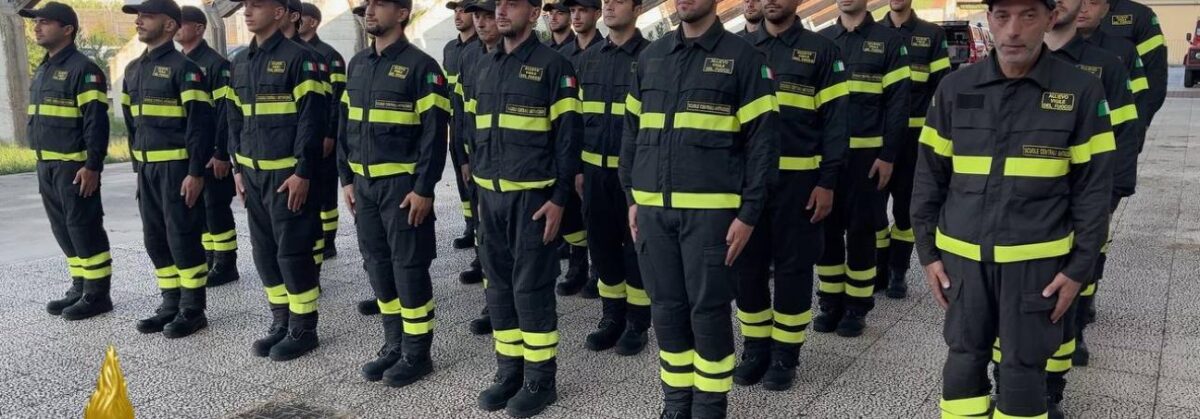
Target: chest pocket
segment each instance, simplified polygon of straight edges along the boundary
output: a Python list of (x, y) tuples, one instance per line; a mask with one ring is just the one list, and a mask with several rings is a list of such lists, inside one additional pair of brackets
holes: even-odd
[(803, 125), (811, 124), (815, 117), (816, 97), (818, 90), (814, 81), (815, 68), (813, 64), (809, 64), (794, 62), (786, 62), (776, 66), (776, 87), (781, 113), (785, 113), (787, 117)]
[[(48, 69), (46, 74), (42, 74), (43, 80), (37, 92), (32, 92), (38, 100), (34, 103), (38, 105), (38, 115), (36, 119), (42, 126), (64, 129), (78, 128), (83, 120), (76, 106), (77, 102), (67, 83), (70, 80), (53, 80), (52, 75), (57, 71), (67, 71), (63, 70)], [(35, 118), (30, 118), (30, 124), (34, 123)]]
[(374, 91), (369, 106), (368, 117), (374, 134), (386, 136), (386, 140), (382, 142), (376, 140), (376, 144), (385, 143), (387, 147), (393, 148), (404, 156), (416, 154), (416, 133), (420, 126), (420, 122), (416, 100), (403, 84), (397, 83), (390, 86), (392, 90)]
[[(285, 74), (265, 73), (259, 75), (253, 87), (252, 101), (254, 105), (255, 119), (260, 126), (270, 128), (289, 127), (294, 129), (298, 121), (298, 110), (295, 97)], [(244, 104), (248, 100), (243, 97)]]
[(953, 175), (951, 176), (950, 189), (958, 193), (981, 194), (985, 190), (989, 177), (999, 174), (993, 173), (991, 159), (994, 154), (996, 127), (992, 113), (982, 109), (955, 109), (950, 136), (953, 146)]
[(1004, 171), (1006, 179), (1011, 179), (1015, 195), (1030, 198), (1043, 198), (1066, 195), (1069, 191), (1068, 177), (1071, 161), (1071, 153), (1070, 142), (1074, 125), (1073, 113), (1043, 113), (1043, 117), (1029, 123), (1014, 125)]
[(702, 73), (700, 76), (690, 81), (681, 93), (674, 118), (673, 127), (694, 129), (697, 135), (681, 135), (679, 139), (681, 143), (700, 148), (730, 148), (734, 143), (734, 136), (741, 129), (737, 119), (738, 101), (734, 91), (738, 87), (733, 75), (708, 73)]
[[(609, 103), (619, 101), (609, 91), (606, 82), (611, 75), (606, 74), (594, 68), (590, 68), (580, 75), (581, 84), (583, 119), (586, 128), (585, 137), (589, 137), (588, 133), (601, 127), (605, 118), (609, 113)], [(618, 102), (623, 103), (623, 99)]]
[(519, 79), (511, 80), (502, 86), (495, 123), (504, 130), (504, 140), (506, 144), (527, 147), (545, 148), (549, 147), (548, 133), (551, 127), (549, 89), (542, 83)]

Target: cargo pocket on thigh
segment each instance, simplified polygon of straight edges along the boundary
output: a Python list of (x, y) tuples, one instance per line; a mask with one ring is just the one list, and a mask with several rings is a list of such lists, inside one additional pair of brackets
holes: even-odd
[(1057, 302), (1056, 295), (1049, 298), (1043, 297), (1040, 290), (1030, 292), (1022, 292), (1020, 298), (1020, 316), (1015, 321), (1020, 323), (1017, 327), (1024, 343), (1021, 347), (1013, 348), (1014, 351), (1019, 351), (1018, 356), (1022, 364), (1038, 364), (1051, 357), (1062, 342), (1062, 321), (1056, 324), (1052, 323), (1050, 319), (1051, 314)]
[(709, 293), (720, 293), (716, 295), (727, 295), (732, 298), (735, 292), (736, 281), (734, 281), (733, 268), (725, 265), (725, 260), (729, 247), (725, 244), (713, 246), (706, 246), (703, 250), (704, 275), (702, 287)]

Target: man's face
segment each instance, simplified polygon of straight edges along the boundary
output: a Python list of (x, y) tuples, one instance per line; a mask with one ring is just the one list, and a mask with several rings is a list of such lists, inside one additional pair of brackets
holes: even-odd
[(588, 33), (595, 29), (600, 14), (599, 10), (588, 7), (575, 5), (570, 7), (571, 13), (571, 25), (573, 30), (577, 33)]
[(313, 17), (309, 16), (301, 16), (301, 23), (299, 31), (300, 34), (307, 37), (308, 36), (315, 34), (320, 24), (320, 21)]
[(695, 22), (713, 13), (715, 8), (715, 0), (676, 0), (676, 7), (680, 20), (687, 23)]
[(569, 29), (571, 15), (567, 12), (560, 11), (556, 9), (547, 12), (548, 20), (548, 25), (551, 32), (560, 33)]
[(889, 6), (892, 11), (900, 12), (904, 12), (910, 10), (912, 4), (912, 0), (889, 0)]
[(996, 46), (995, 50), (1001, 63), (1013, 66), (1031, 66), (1036, 59), (1044, 40), (1045, 33), (1051, 29), (1056, 17), (1056, 12), (1049, 10), (1041, 0), (1003, 0), (994, 4), (988, 14), (988, 21)]
[(455, 9), (454, 22), (456, 30), (462, 32), (470, 30), (474, 24), (474, 19), (473, 14), (465, 12), (464, 8), (460, 6)]
[(167, 21), (174, 21), (162, 14), (138, 13), (135, 23), (136, 27), (138, 40), (144, 43), (149, 43), (161, 39), (166, 30)]
[(1082, 1), (1080, 0), (1057, 0), (1055, 12), (1057, 13), (1054, 25), (1055, 28), (1061, 28), (1073, 23), (1076, 19), (1080, 10)]
[(374, 36), (380, 36), (388, 33), (396, 28), (400, 27), (402, 22), (408, 17), (409, 10), (401, 7), (395, 3), (390, 1), (376, 0), (368, 0), (364, 14), (364, 22), (367, 33)]
[(759, 23), (763, 18), (763, 12), (760, 0), (745, 0), (743, 1), (745, 8), (744, 18), (751, 23)]
[(603, 7), (602, 14), (605, 25), (611, 29), (624, 29), (634, 24), (642, 6), (635, 5), (634, 0), (605, 0)]
[(781, 24), (786, 22), (790, 17), (795, 15), (795, 12), (799, 4), (800, 0), (763, 0), (763, 11), (765, 19), (774, 24)]
[(1076, 18), (1076, 22), (1079, 29), (1086, 30), (1094, 30), (1099, 27), (1101, 21), (1107, 14), (1109, 10), (1109, 5), (1107, 0), (1083, 0), (1078, 14)]
[(483, 42), (488, 45), (492, 45), (499, 41), (500, 37), (499, 29), (497, 28), (495, 16), (493, 12), (479, 10), (473, 13), (473, 18), (475, 29), (478, 35)]
[(243, 13), (246, 26), (250, 32), (257, 33), (265, 30), (277, 25), (279, 20), (283, 19), (286, 12), (286, 8), (278, 2), (271, 0), (247, 0), (244, 2)]
[(183, 22), (174, 37), (174, 40), (182, 44), (189, 44), (203, 37), (205, 30), (205, 25), (193, 22)]
[(495, 13), (497, 26), (501, 35), (507, 38), (519, 36), (527, 31), (537, 17), (538, 11), (530, 4), (528, 0), (497, 0)]
[(35, 18), (34, 23), (34, 30), (35, 40), (38, 45), (47, 48), (55, 47), (65, 42), (70, 38), (73, 27), (54, 20), (42, 18)]
[(866, 11), (867, 0), (838, 0), (837, 5), (840, 12), (848, 14), (854, 14)]

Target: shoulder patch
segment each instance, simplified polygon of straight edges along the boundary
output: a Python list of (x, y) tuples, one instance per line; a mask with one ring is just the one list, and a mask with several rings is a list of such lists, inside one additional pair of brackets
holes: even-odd
[(729, 74), (733, 74), (735, 59), (727, 59), (711, 57), (706, 57), (702, 69), (703, 72)]
[(1044, 92), (1042, 96), (1040, 105), (1041, 109), (1054, 111), (1069, 112), (1074, 111), (1075, 105), (1075, 95), (1072, 93), (1048, 92)]
[(1124, 14), (1122, 15), (1111, 15), (1111, 24), (1115, 26), (1121, 26), (1132, 25), (1134, 22), (1134, 18), (1132, 14)]
[(813, 51), (805, 50), (793, 49), (792, 58), (795, 61), (808, 64), (814, 64), (816, 60), (816, 53)]
[(542, 80), (544, 72), (544, 68), (531, 66), (527, 65), (522, 65), (519, 70), (518, 75), (519, 78), (537, 82), (543, 81)]

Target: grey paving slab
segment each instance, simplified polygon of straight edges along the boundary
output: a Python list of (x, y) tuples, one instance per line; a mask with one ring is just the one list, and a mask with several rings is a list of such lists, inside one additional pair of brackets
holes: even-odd
[(1149, 403), (1125, 400), (1099, 395), (1075, 392), (1068, 392), (1061, 407), (1066, 411), (1071, 413), (1071, 417), (1077, 418), (1136, 419), (1152, 417), (1154, 410), (1153, 404)]
[(1158, 395), (1157, 400), (1161, 403), (1169, 406), (1185, 408), (1195, 411), (1200, 410), (1200, 392), (1196, 392), (1196, 384), (1191, 381), (1184, 381), (1171, 378), (1163, 378), (1158, 381)]

